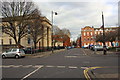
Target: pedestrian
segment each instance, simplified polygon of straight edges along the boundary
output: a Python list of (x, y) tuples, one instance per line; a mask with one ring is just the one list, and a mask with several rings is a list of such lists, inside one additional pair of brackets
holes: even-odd
[(103, 48), (104, 52), (104, 55), (106, 55), (107, 49), (106, 47)]

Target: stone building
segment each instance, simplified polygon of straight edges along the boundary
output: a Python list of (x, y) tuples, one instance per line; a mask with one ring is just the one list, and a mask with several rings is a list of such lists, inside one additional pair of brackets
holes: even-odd
[[(42, 31), (43, 29), (43, 33), (41, 34), (47, 34), (43, 36), (42, 37), (37, 44), (37, 48), (47, 48), (51, 47), (51, 27), (52, 29), (51, 25), (52, 26), (49, 20), (45, 17), (38, 17), (42, 19), (42, 24), (44, 24)], [(15, 40), (11, 37), (3, 32), (2, 31), (4, 27), (5, 26), (1, 24), (3, 23), (7, 24), (7, 23), (9, 19), (3, 18), (2, 17), (2, 22), (0, 24), (1, 28), (0, 26), (0, 32), (1, 30), (0, 34), (1, 32), (0, 37), (0, 44), (3, 48), (4, 49), (5, 48), (16, 47)], [(21, 39), (21, 45), (25, 47), (33, 47), (34, 45), (33, 46), (33, 41), (30, 36), (28, 32), (28, 35), (27, 35)], [(36, 18), (31, 18), (33, 20)], [(14, 22), (17, 24), (17, 21)], [(18, 28), (17, 31), (19, 30)]]

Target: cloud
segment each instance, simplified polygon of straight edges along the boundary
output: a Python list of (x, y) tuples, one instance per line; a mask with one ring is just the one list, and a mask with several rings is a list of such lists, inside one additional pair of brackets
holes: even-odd
[(102, 24), (102, 11), (104, 12), (105, 22), (105, 26), (109, 27), (112, 26), (116, 26), (116, 25), (118, 22), (118, 11), (117, 7), (118, 9), (117, 1), (119, 0), (115, 0), (116, 2), (106, 0), (102, 1), (94, 0), (96, 2), (36, 2), (36, 4), (39, 8), (42, 13), (43, 16), (46, 16), (51, 22), (51, 11), (59, 12), (58, 13), (58, 15), (54, 15), (54, 25), (56, 25), (60, 28), (63, 29), (61, 28), (66, 28), (70, 30), (72, 37), (73, 38), (75, 39), (80, 33), (81, 28), (86, 27), (84, 26), (89, 26), (100, 27)]

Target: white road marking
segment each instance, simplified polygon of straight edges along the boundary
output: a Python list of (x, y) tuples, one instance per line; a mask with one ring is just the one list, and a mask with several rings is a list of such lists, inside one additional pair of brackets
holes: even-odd
[(77, 69), (76, 68), (78, 67), (73, 66), (69, 66), (69, 68)]
[(47, 65), (49, 66), (45, 66), (48, 67), (54, 67), (56, 66)]
[(76, 58), (78, 56), (66, 56), (64, 57), (71, 58)]
[(43, 67), (45, 65), (37, 65), (33, 66), (33, 67), (37, 68), (41, 66)]
[(33, 71), (22, 78), (21, 80), (24, 80), (25, 79), (37, 71), (44, 66), (39, 66), (38, 68)]
[(87, 55), (85, 51), (81, 49), (85, 55)]
[(83, 69), (87, 69), (89, 67), (80, 67)]
[(8, 65), (11, 67), (16, 66), (14, 65)]
[(65, 66), (55, 66), (58, 68), (65, 68)]
[(9, 68), (10, 66), (9, 65), (7, 66), (3, 65), (2, 67), (5, 68)]
[(33, 65), (35, 66), (31, 65), (2, 65), (4, 66), (0, 66), (1, 67), (7, 68), (11, 67), (16, 68), (20, 67), (25, 68), (31, 68), (29, 67), (34, 68), (44, 67), (53, 68), (55, 67), (60, 68), (68, 68), (66, 67), (73, 69), (79, 68), (75, 66), (68, 66), (60, 65), (62, 66), (58, 65), (60, 66), (47, 65), (46, 66), (44, 65)]
[(28, 65), (24, 66), (21, 66), (25, 68), (32, 67), (32, 65)]
[(19, 65), (17, 66), (12, 66), (15, 68), (21, 67)]

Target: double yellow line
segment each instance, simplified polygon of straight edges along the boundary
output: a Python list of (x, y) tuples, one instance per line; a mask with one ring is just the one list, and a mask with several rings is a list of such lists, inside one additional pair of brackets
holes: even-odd
[(84, 75), (87, 80), (91, 80), (90, 75), (89, 77), (88, 71), (91, 70), (98, 68), (104, 68), (102, 67), (88, 67), (90, 68), (86, 68), (84, 71)]

